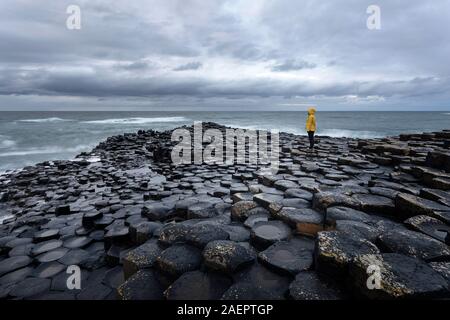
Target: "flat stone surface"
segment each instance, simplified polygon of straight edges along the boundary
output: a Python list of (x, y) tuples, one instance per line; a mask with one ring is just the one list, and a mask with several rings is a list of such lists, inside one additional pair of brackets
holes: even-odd
[(57, 229), (46, 229), (35, 233), (33, 241), (36, 242), (40, 242), (49, 240), (53, 239), (57, 239), (59, 236), (59, 230)]
[(369, 215), (361, 211), (346, 207), (337, 206), (335, 207), (331, 207), (327, 209), (326, 214), (326, 223), (330, 225), (335, 225), (337, 220), (348, 220), (364, 222), (368, 222), (372, 221), (372, 217)]
[(406, 217), (410, 217), (418, 215), (426, 215), (433, 216), (434, 211), (446, 211), (450, 209), (449, 207), (445, 206), (433, 201), (409, 194), (401, 193), (396, 196), (395, 201), (395, 207)]
[(271, 271), (264, 267), (258, 264), (254, 264), (235, 275), (235, 283), (223, 294), (222, 299), (227, 300), (282, 300), (286, 298), (291, 278), (283, 276)]
[(58, 248), (51, 251), (46, 252), (36, 257), (36, 261), (37, 260), (42, 263), (46, 262), (50, 262), (55, 261), (64, 257), (64, 255), (68, 253), (69, 251), (69, 249), (65, 248)]
[(244, 246), (236, 242), (223, 240), (219, 240), (208, 243), (203, 252), (203, 257), (205, 265), (210, 269), (227, 273), (231, 273), (245, 266), (254, 262), (256, 258), (256, 254), (251, 250)]
[(81, 292), (76, 295), (78, 296), (76, 296), (78, 300), (104, 300), (112, 293), (112, 289), (111, 288), (100, 283), (95, 283), (97, 284), (90, 285), (84, 288), (82, 288)]
[(306, 238), (302, 239), (295, 238), (289, 241), (281, 241), (272, 245), (267, 249), (258, 254), (258, 258), (260, 262), (268, 267), (280, 272), (294, 275), (301, 271), (310, 269), (313, 263), (313, 259), (314, 241)]
[(34, 269), (33, 267), (27, 266), (8, 273), (0, 277), (0, 285), (3, 286), (20, 282), (33, 273)]
[(282, 203), (283, 199), (284, 199), (283, 196), (275, 194), (263, 193), (258, 194), (254, 195), (253, 200), (254, 201), (260, 205), (267, 209), (271, 204), (278, 204)]
[(309, 271), (303, 271), (298, 273), (294, 281), (290, 284), (289, 289), (289, 295), (292, 299), (297, 300), (338, 300), (346, 298), (339, 289), (328, 281), (321, 278), (315, 272)]
[(335, 229), (341, 232), (346, 233), (350, 236), (354, 236), (365, 239), (374, 243), (379, 235), (382, 234), (380, 230), (374, 227), (363, 222), (350, 220), (339, 220), (336, 222)]
[(29, 277), (20, 282), (12, 288), (9, 294), (14, 297), (21, 298), (28, 298), (42, 293), (47, 291), (50, 287), (51, 281), (50, 279), (42, 278)]
[(88, 259), (90, 255), (88, 251), (81, 249), (73, 249), (75, 250), (71, 250), (57, 261), (67, 266), (72, 265), (77, 265), (81, 264)]
[[(445, 243), (449, 233), (450, 233), (450, 226), (439, 220), (428, 216), (422, 215), (420, 216), (415, 216), (408, 219), (404, 221), (404, 223), (417, 231), (421, 232), (440, 241)], [(449, 246), (450, 242), (446, 242)]]
[(118, 297), (122, 300), (159, 300), (163, 299), (164, 288), (161, 284), (153, 270), (139, 270), (126, 281), (121, 285), (117, 289)]
[(33, 276), (40, 278), (51, 278), (61, 272), (67, 269), (67, 266), (57, 262), (50, 262), (48, 263), (43, 263), (38, 266), (34, 271)]
[(0, 262), (0, 276), (21, 268), (22, 268), (28, 265), (32, 262), (31, 258), (27, 256), (14, 256), (1, 261)]
[(208, 272), (210, 273), (206, 273), (199, 271), (186, 272), (172, 284), (165, 292), (165, 297), (169, 300), (217, 300), (221, 298), (224, 293), (232, 284), (232, 279), (224, 275)]
[[(420, 259), (415, 258), (395, 253), (387, 253), (383, 254), (370, 254), (357, 256), (350, 266), (350, 276), (355, 288), (359, 289), (360, 294), (366, 297), (376, 299), (411, 298), (427, 298), (438, 297), (446, 294), (448, 287), (448, 282), (437, 272)], [(380, 290), (369, 290), (367, 287), (367, 268), (371, 265), (375, 265), (379, 267), (381, 282)]]
[(201, 251), (193, 246), (182, 244), (176, 244), (163, 251), (156, 260), (156, 264), (161, 271), (175, 277), (179, 276), (186, 272), (195, 270), (199, 268), (202, 261)]
[(255, 208), (257, 207), (257, 203), (253, 201), (239, 201), (235, 203), (234, 203), (231, 208), (231, 216), (237, 220), (243, 221), (248, 218), (251, 214), (250, 210)]
[(163, 250), (157, 242), (151, 240), (130, 251), (126, 254), (123, 260), (123, 268), (125, 279), (127, 279), (139, 270), (153, 266), (157, 258), (162, 252)]
[(31, 253), (36, 256), (49, 251), (54, 250), (62, 246), (63, 242), (60, 240), (48, 240), (50, 241), (45, 241), (35, 245), (33, 248)]
[(169, 244), (173, 244), (179, 242), (185, 242), (186, 237), (190, 230), (188, 226), (183, 224), (177, 223), (178, 224), (168, 225), (164, 227), (163, 227), (159, 235), (159, 239), (161, 243), (169, 245)]
[(259, 249), (265, 249), (274, 243), (279, 241), (286, 240), (291, 236), (291, 229), (284, 222), (280, 221), (269, 221), (265, 222), (256, 223), (251, 230), (251, 244)]
[(362, 254), (378, 254), (379, 252), (378, 248), (372, 243), (366, 239), (352, 237), (345, 233), (337, 231), (324, 231), (318, 233), (315, 250), (315, 267), (318, 272), (327, 274), (333, 277), (343, 277), (347, 273), (349, 264), (355, 256)]
[(186, 236), (186, 241), (190, 244), (199, 248), (202, 249), (210, 242), (216, 240), (228, 240), (230, 236), (228, 232), (227, 232), (222, 228), (218, 226), (210, 224), (198, 224), (193, 226), (190, 230)]
[(450, 259), (450, 250), (447, 245), (424, 234), (418, 232), (407, 230), (393, 230), (384, 233), (379, 236), (379, 245), (387, 251), (407, 255), (429, 261), (441, 261)]

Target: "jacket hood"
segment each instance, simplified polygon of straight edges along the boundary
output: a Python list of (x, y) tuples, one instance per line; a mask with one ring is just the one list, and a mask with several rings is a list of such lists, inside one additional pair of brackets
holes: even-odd
[(309, 108), (308, 111), (309, 116), (310, 115), (314, 115), (315, 111), (316, 112), (315, 108)]

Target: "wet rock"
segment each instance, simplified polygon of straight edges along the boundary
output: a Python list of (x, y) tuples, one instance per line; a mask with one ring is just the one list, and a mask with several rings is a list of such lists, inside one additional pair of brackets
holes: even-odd
[(191, 231), (189, 226), (182, 224), (178, 223), (176, 224), (170, 225), (163, 227), (160, 233), (159, 237), (159, 241), (164, 244), (168, 245), (173, 244), (179, 242), (185, 242), (187, 234)]
[(408, 194), (402, 193), (397, 195), (395, 199), (395, 207), (402, 213), (404, 217), (410, 217), (418, 215), (424, 215), (433, 216), (435, 213), (435, 211), (444, 211), (449, 210), (449, 208), (433, 201)]
[(450, 259), (450, 250), (447, 245), (424, 234), (409, 230), (391, 230), (380, 235), (378, 239), (379, 246), (384, 248), (388, 252), (398, 253), (422, 259), (428, 261), (441, 261)]
[(8, 273), (0, 277), (0, 286), (4, 287), (8, 285), (14, 284), (20, 282), (33, 273), (35, 269), (31, 266), (27, 266)]
[(260, 222), (264, 222), (269, 220), (269, 214), (267, 213), (259, 213), (250, 216), (245, 220), (244, 225), (249, 228), (252, 228), (256, 223)]
[(142, 216), (146, 216), (149, 220), (154, 221), (161, 221), (165, 220), (169, 218), (173, 215), (173, 212), (171, 208), (163, 204), (156, 203), (152, 203), (152, 204), (147, 205), (142, 208)]
[(82, 220), (82, 225), (87, 228), (90, 229), (90, 228), (94, 228), (95, 224), (94, 222), (102, 217), (104, 215), (99, 211), (94, 210), (84, 214)]
[(376, 195), (364, 194), (355, 194), (352, 198), (360, 202), (360, 207), (362, 211), (371, 213), (375, 213), (392, 214), (395, 208), (394, 202), (392, 199), (385, 197)]
[(290, 277), (283, 276), (269, 270), (259, 264), (254, 264), (235, 275), (235, 283), (223, 294), (222, 299), (225, 300), (280, 300), (285, 299), (291, 281)]
[(20, 282), (14, 286), (12, 288), (9, 294), (14, 297), (21, 298), (28, 298), (42, 293), (48, 291), (50, 287), (51, 281), (50, 279), (42, 278), (29, 277)]
[(112, 245), (121, 246), (127, 246), (131, 245), (131, 241), (129, 231), (129, 227), (123, 226), (119, 226), (112, 228), (104, 235), (105, 247), (106, 249), (110, 248)]
[(122, 300), (159, 300), (163, 299), (164, 286), (161, 283), (153, 270), (139, 270), (125, 282), (117, 288), (118, 297)]
[(347, 220), (365, 222), (363, 223), (372, 221), (372, 217), (369, 215), (361, 211), (346, 207), (336, 206), (338, 207), (331, 207), (326, 210), (326, 223), (330, 225), (335, 225), (338, 220)]
[(347, 274), (349, 264), (357, 255), (364, 254), (376, 254), (380, 252), (374, 244), (367, 240), (360, 238), (349, 236), (348, 234), (336, 231), (324, 231), (318, 233), (315, 249), (315, 266), (317, 271), (328, 275), (337, 279), (341, 278)]
[(58, 248), (53, 250), (52, 250), (41, 254), (36, 257), (36, 260), (42, 263), (46, 262), (50, 262), (55, 261), (62, 258), (69, 250), (70, 249), (65, 248)]
[(285, 196), (288, 198), (300, 198), (305, 200), (312, 201), (313, 195), (314, 194), (310, 192), (302, 189), (296, 188), (292, 188), (294, 189), (287, 189), (285, 192)]
[(377, 238), (381, 233), (380, 230), (365, 223), (364, 222), (348, 220), (339, 220), (336, 222), (335, 229), (341, 232), (346, 233), (350, 236), (355, 236), (359, 238), (367, 239), (368, 241), (375, 242)]
[(285, 191), (289, 189), (297, 188), (298, 186), (298, 184), (293, 181), (287, 180), (278, 180), (274, 183), (274, 187), (280, 190)]
[(450, 233), (450, 226), (445, 224), (441, 221), (437, 219), (427, 216), (422, 215), (420, 216), (415, 216), (404, 221), (405, 224), (416, 230), (445, 243), (449, 233)]
[(130, 238), (133, 243), (138, 244), (142, 244), (146, 242), (147, 240), (151, 239), (154, 233), (157, 229), (161, 228), (162, 225), (159, 223), (148, 221), (143, 221), (136, 224), (130, 225), (129, 230)]
[(33, 276), (40, 278), (51, 278), (53, 277), (67, 268), (66, 266), (60, 263), (56, 262), (52, 262), (48, 263), (43, 263), (36, 268), (33, 273)]
[(165, 292), (165, 297), (169, 300), (217, 300), (221, 298), (224, 293), (232, 284), (232, 280), (226, 276), (210, 272), (206, 273), (199, 271), (192, 271), (184, 274), (173, 283)]
[(68, 215), (72, 212), (71, 211), (70, 205), (61, 205), (63, 206), (58, 206), (55, 210), (55, 214), (58, 215)]
[(355, 209), (360, 209), (360, 202), (353, 198), (344, 194), (336, 192), (319, 192), (314, 194), (313, 199), (313, 208), (314, 208), (320, 211), (326, 211), (328, 207), (339, 206), (349, 207)]
[(80, 237), (73, 237), (69, 238), (64, 241), (63, 245), (65, 248), (74, 249), (83, 248), (89, 245), (92, 241), (93, 240), (89, 237), (84, 236)]
[(449, 291), (450, 289), (450, 262), (432, 262), (428, 264), (431, 267), (447, 280), (448, 286)]
[(289, 295), (292, 299), (297, 300), (340, 300), (346, 298), (344, 294), (334, 285), (330, 283), (330, 281), (324, 279), (318, 276), (315, 272), (309, 271), (303, 271), (298, 273), (294, 281), (290, 284), (289, 291)]
[(195, 270), (199, 268), (201, 264), (202, 260), (202, 256), (200, 250), (192, 246), (183, 244), (175, 244), (162, 252), (156, 259), (156, 264), (159, 270), (172, 276), (177, 277), (181, 275), (186, 272)]
[(104, 300), (112, 293), (112, 289), (111, 288), (100, 283), (96, 283), (88, 286), (84, 288), (82, 288), (81, 292), (76, 296), (78, 301), (79, 300)]
[(229, 240), (233, 241), (240, 242), (248, 241), (250, 238), (250, 231), (246, 229), (246, 228), (239, 224), (238, 225), (234, 224), (229, 224), (231, 225), (225, 225), (222, 227), (229, 235)]
[(268, 209), (271, 204), (281, 204), (283, 200), (283, 196), (275, 194), (264, 193), (260, 193), (255, 195), (254, 194), (253, 200), (258, 204), (262, 206), (267, 209)]
[(62, 246), (63, 242), (60, 240), (48, 240), (50, 241), (45, 241), (35, 245), (32, 250), (32, 254), (36, 256), (43, 253), (56, 249)]
[[(421, 260), (416, 258), (394, 253), (386, 253), (382, 254), (371, 254), (359, 255), (352, 261), (350, 269), (350, 277), (353, 285), (363, 296), (374, 299), (422, 298), (426, 298), (441, 297), (446, 294), (448, 283), (441, 275)], [(370, 265), (378, 266), (380, 273), (381, 284), (380, 289), (374, 290), (370, 290), (367, 285), (367, 270)]]
[(294, 275), (303, 270), (308, 270), (313, 265), (313, 259), (314, 241), (306, 238), (302, 239), (295, 238), (288, 241), (281, 241), (272, 245), (267, 249), (258, 254), (258, 258), (260, 262), (268, 267), (280, 272)]
[(269, 221), (257, 223), (251, 230), (250, 237), (252, 245), (257, 248), (261, 250), (265, 249), (274, 243), (279, 241), (286, 240), (291, 236), (291, 230), (284, 222), (280, 221)]
[(53, 239), (57, 239), (59, 236), (59, 230), (57, 229), (44, 229), (34, 234), (34, 237), (33, 242), (37, 243)]
[(217, 211), (215, 207), (215, 204), (211, 202), (200, 202), (195, 204), (188, 207), (187, 216), (190, 219), (205, 218), (209, 218), (213, 217), (217, 215)]
[(216, 240), (228, 240), (230, 236), (228, 232), (227, 232), (222, 228), (215, 225), (209, 224), (197, 224), (191, 228), (189, 232), (186, 236), (186, 242), (201, 249), (202, 249), (210, 242)]
[(232, 217), (236, 219), (236, 220), (243, 221), (249, 217), (251, 213), (250, 214), (250, 210), (257, 207), (257, 203), (253, 201), (239, 201), (235, 203), (234, 203), (231, 208), (231, 213)]
[(0, 276), (4, 275), (5, 274), (16, 270), (24, 267), (28, 265), (32, 262), (31, 258), (27, 256), (14, 256), (1, 261), (0, 262)]
[(88, 251), (81, 249), (73, 249), (75, 250), (71, 250), (58, 260), (61, 263), (67, 266), (74, 265), (79, 265), (81, 264), (88, 259), (90, 255)]
[(219, 240), (208, 243), (203, 252), (203, 257), (205, 265), (210, 269), (220, 271), (220, 272), (231, 273), (245, 266), (254, 262), (256, 255), (253, 251), (242, 245), (236, 242), (224, 240)]
[(156, 241), (151, 241), (151, 240), (128, 252), (123, 259), (123, 270), (125, 279), (127, 279), (137, 272), (139, 270), (151, 267), (153, 266), (157, 258), (161, 254), (163, 250)]

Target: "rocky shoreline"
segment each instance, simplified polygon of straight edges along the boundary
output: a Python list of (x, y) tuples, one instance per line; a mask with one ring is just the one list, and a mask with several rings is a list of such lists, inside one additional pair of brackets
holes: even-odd
[[(333, 299), (366, 298), (372, 299), (427, 298), (450, 298), (450, 130), (377, 139), (356, 139), (319, 137), (315, 153), (307, 152), (307, 137), (280, 133), (280, 169), (277, 175), (262, 174), (257, 165), (173, 165), (170, 160), (172, 131), (142, 131), (110, 137), (88, 153), (81, 154), (73, 161), (48, 161), (0, 177), (0, 215), (12, 215), (0, 227), (0, 299)], [(67, 288), (67, 266), (78, 265), (81, 271), (81, 289)], [(205, 127), (223, 131), (226, 127), (208, 122)], [(372, 281), (377, 274), (381, 285), (370, 289)]]

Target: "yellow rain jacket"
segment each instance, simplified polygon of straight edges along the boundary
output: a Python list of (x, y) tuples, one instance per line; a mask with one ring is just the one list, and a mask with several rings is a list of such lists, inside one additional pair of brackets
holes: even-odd
[(316, 126), (315, 115), (314, 115), (316, 110), (314, 108), (310, 108), (309, 110), (308, 108), (308, 116), (306, 122), (306, 131), (316, 131)]

